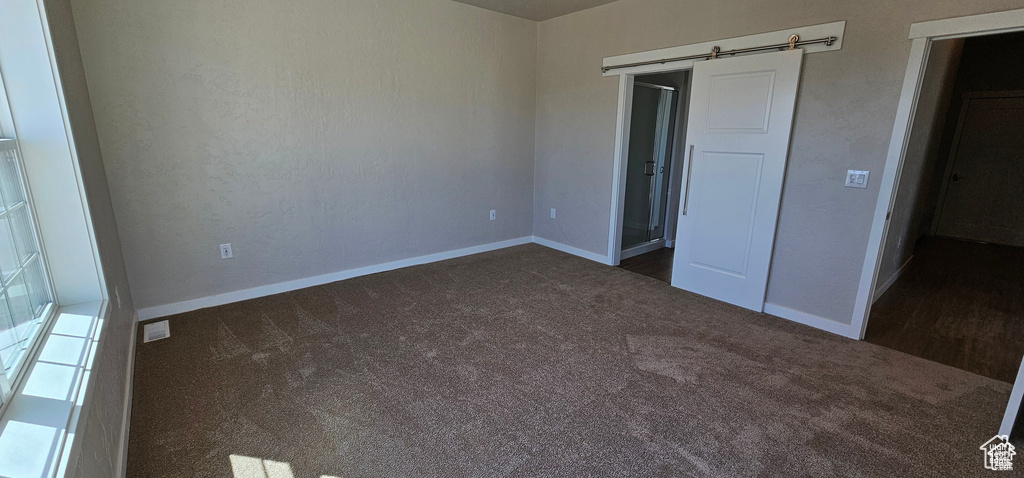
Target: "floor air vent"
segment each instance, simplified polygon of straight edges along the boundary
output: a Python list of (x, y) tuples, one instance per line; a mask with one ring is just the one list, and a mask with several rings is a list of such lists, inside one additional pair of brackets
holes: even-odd
[(163, 321), (144, 325), (144, 343), (164, 339), (170, 337), (169, 322), (166, 320)]

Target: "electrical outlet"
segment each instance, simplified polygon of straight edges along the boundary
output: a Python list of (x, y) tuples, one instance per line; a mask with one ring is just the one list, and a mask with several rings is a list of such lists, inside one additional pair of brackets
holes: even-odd
[(496, 210), (491, 210), (490, 213), (489, 217), (490, 221), (495, 221), (496, 219)]
[(556, 219), (556, 210), (555, 208), (551, 208), (550, 211), (550, 218), (552, 219)]
[(846, 177), (845, 187), (852, 188), (867, 188), (868, 186), (869, 171), (855, 170), (848, 170)]
[(225, 244), (221, 244), (220, 247), (221, 259), (228, 259), (233, 258), (232, 245), (229, 243)]

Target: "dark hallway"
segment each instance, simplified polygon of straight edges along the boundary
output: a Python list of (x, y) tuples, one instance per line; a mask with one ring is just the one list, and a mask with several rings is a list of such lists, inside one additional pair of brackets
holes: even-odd
[(1024, 249), (1020, 248), (939, 238), (926, 237), (919, 242), (910, 267), (874, 305), (866, 336), (866, 341), (1009, 383), (1013, 383), (1024, 352), (1024, 300)]

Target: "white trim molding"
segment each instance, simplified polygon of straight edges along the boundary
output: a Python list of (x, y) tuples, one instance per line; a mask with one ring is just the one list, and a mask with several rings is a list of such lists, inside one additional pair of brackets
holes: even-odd
[(858, 333), (858, 338), (864, 338), (877, 283), (880, 261), (889, 227), (889, 217), (896, 199), (897, 190), (910, 138), (910, 131), (915, 118), (920, 91), (932, 42), (938, 40), (994, 34), (1016, 31), (1024, 31), (1024, 9), (917, 23), (913, 24), (910, 30), (911, 48), (904, 80), (898, 105), (888, 152), (880, 185), (879, 195), (867, 244), (860, 282), (857, 291), (851, 325)]
[(570, 246), (544, 238), (533, 236), (533, 242), (540, 245), (563, 252), (600, 263), (606, 265), (612, 265), (608, 256)]
[(631, 117), (633, 93), (635, 82), (634, 75), (622, 74), (619, 78), (616, 124), (615, 149), (613, 156), (612, 199), (610, 206), (610, 223), (608, 237), (608, 252), (609, 264), (615, 266), (619, 265), (621, 250), (621, 244), (624, 216), (625, 192), (625, 178), (627, 174), (627, 163), (629, 143), (628, 137), (631, 126)]
[(116, 477), (123, 478), (127, 476), (128, 451), (133, 392), (135, 363), (135, 354), (137, 345), (138, 327), (138, 315), (136, 312), (133, 325), (129, 348), (128, 363), (126, 367), (126, 373), (124, 397), (124, 407), (122, 413), (122, 420), (123, 422), (120, 441)]
[(362, 276), (487, 252), (530, 243), (533, 243), (610, 266), (609, 257), (535, 236), (527, 236), (518, 238), (449, 251), (431, 254), (305, 278), (261, 286), (184, 301), (145, 308), (138, 310), (138, 321), (145, 321), (206, 308), (223, 305), (326, 284)]
[(1024, 23), (1024, 8), (1006, 11), (915, 23), (911, 25), (909, 39), (928, 38), (932, 40), (937, 40), (996, 34), (1019, 31)]
[(1024, 362), (1023, 360), (1020, 368), (1019, 368), (1015, 383), (1011, 393), (1007, 408), (1004, 414), (999, 433), (1001, 435), (1009, 436), (1016, 422), (1024, 396)]
[(770, 315), (785, 319), (845, 337), (856, 340), (860, 339), (858, 332), (849, 324), (845, 324), (829, 319), (770, 303), (764, 303), (764, 313)]
[(213, 307), (330, 283), (371, 274), (440, 261), (521, 245), (533, 242), (532, 235), (519, 238), (415, 257), (305, 278), (261, 286), (195, 299), (140, 309), (138, 311), (139, 320), (144, 321), (205, 308)]

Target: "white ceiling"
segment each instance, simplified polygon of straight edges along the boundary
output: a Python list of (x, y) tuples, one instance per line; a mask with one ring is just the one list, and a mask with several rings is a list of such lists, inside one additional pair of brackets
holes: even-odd
[(473, 5), (490, 10), (508, 14), (536, 21), (542, 21), (563, 15), (610, 3), (617, 0), (454, 0), (463, 3)]

